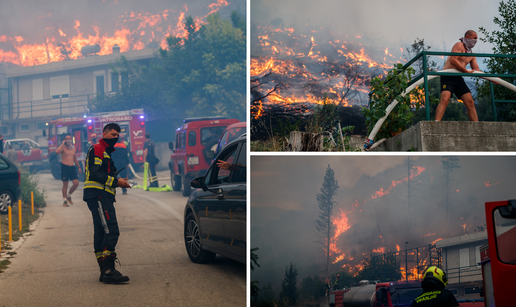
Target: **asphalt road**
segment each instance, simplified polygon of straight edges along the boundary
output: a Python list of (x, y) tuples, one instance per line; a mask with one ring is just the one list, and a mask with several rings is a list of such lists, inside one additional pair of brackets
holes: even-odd
[[(186, 252), (183, 237), (183, 210), (187, 199), (178, 192), (146, 192), (141, 189), (130, 189), (127, 195), (122, 195), (120, 191), (115, 205), (121, 233), (116, 250), (122, 266), (117, 268), (131, 279), (125, 284), (105, 284), (98, 281), (99, 269), (93, 251), (93, 229), (91, 213), (82, 198), (82, 183), (72, 197), (74, 204), (69, 207), (62, 207), (61, 182), (53, 179), (49, 173), (38, 174), (42, 186), (47, 192), (47, 206), (44, 210), (44, 214), (36, 228), (17, 250), (8, 268), (0, 276), (0, 306), (246, 306), (246, 265), (220, 256), (211, 264), (200, 265), (191, 262)], [(168, 172), (158, 172), (158, 177), (166, 177)]]

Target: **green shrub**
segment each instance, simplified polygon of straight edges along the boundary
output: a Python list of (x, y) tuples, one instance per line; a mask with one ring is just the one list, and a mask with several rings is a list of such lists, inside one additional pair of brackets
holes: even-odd
[(20, 199), (21, 199), (23, 203), (30, 205), (31, 201), (31, 191), (34, 192), (34, 206), (41, 208), (46, 206), (45, 199), (45, 190), (40, 188), (38, 185), (40, 180), (34, 176), (34, 174), (29, 173), (26, 169), (20, 168), (21, 176), (21, 181), (20, 185), (21, 191)]

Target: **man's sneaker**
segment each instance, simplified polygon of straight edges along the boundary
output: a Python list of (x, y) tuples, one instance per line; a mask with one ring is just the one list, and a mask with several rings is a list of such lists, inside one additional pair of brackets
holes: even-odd
[(122, 195), (123, 193), (123, 195), (127, 195), (127, 191), (123, 191)]
[(69, 206), (66, 199), (65, 201), (64, 199), (63, 206), (64, 207), (69, 207)]
[(68, 195), (66, 198), (69, 204), (73, 205), (72, 198), (71, 200), (71, 195)]

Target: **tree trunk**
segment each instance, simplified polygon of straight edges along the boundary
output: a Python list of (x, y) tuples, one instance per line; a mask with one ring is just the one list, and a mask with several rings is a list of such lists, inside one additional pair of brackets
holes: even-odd
[(321, 134), (316, 134), (304, 132), (297, 131), (293, 131), (290, 133), (290, 137), (286, 146), (286, 151), (298, 152), (301, 151), (323, 151), (324, 136)]

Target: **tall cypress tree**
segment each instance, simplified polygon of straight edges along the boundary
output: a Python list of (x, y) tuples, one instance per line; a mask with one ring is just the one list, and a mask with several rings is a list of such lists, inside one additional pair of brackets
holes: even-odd
[(335, 174), (333, 169), (328, 165), (322, 186), (318, 195), (317, 193), (317, 200), (319, 204), (320, 211), (318, 220), (316, 220), (316, 229), (321, 235), (321, 243), (323, 244), (326, 255), (326, 272), (328, 275), (329, 269), (330, 244), (332, 224), (331, 221), (334, 203), (333, 198), (336, 195), (339, 188), (337, 179), (335, 181)]

